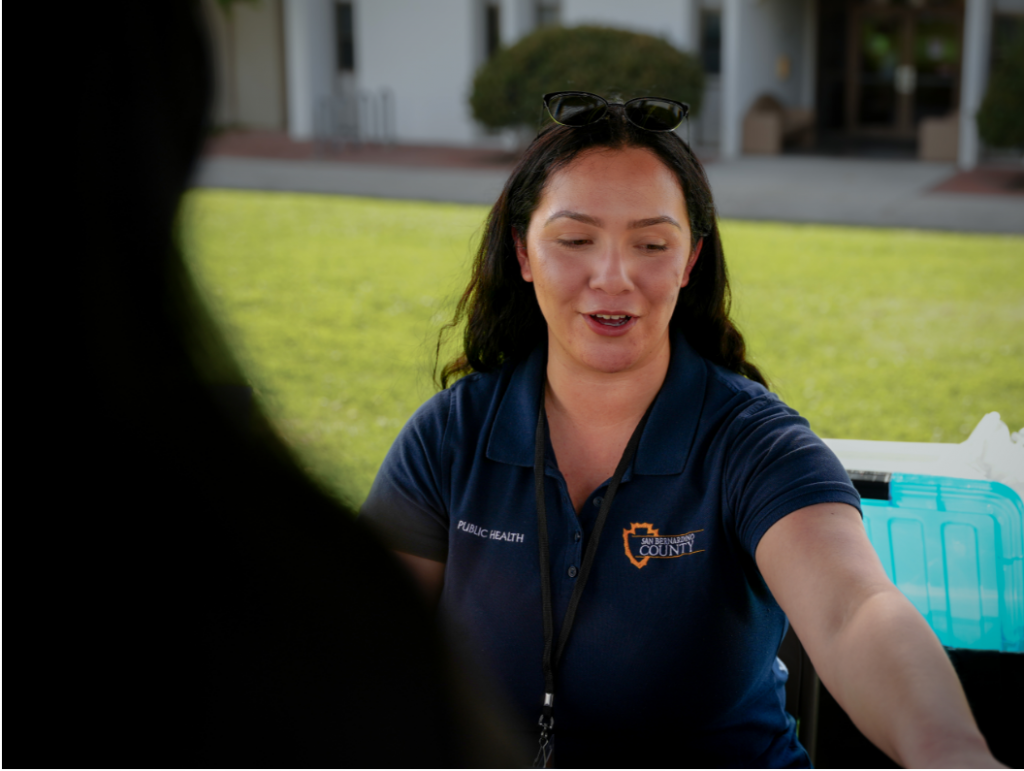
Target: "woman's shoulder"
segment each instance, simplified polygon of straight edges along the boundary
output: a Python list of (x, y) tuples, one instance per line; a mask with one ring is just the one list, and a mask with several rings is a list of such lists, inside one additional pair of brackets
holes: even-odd
[(706, 402), (728, 404), (731, 409), (740, 408), (741, 412), (757, 411), (761, 409), (773, 408), (791, 410), (788, 406), (774, 393), (765, 386), (723, 366), (714, 363), (705, 359), (708, 373), (706, 397)]
[(487, 419), (488, 414), (493, 412), (508, 388), (514, 366), (506, 365), (498, 369), (488, 372), (474, 372), (464, 376), (432, 396), (417, 409), (408, 423), (420, 429), (429, 428), (450, 435), (453, 430), (462, 431), (468, 428), (479, 428)]
[(801, 443), (823, 444), (813, 430), (808, 420), (776, 394), (764, 386), (724, 367), (708, 362), (708, 375), (701, 424), (724, 443), (746, 443), (756, 439), (760, 442), (783, 437), (798, 438)]
[(500, 399), (508, 389), (515, 369), (514, 364), (507, 364), (494, 370), (486, 372), (473, 372), (464, 376), (440, 393), (447, 393), (452, 407), (473, 412), (483, 409), (492, 404), (496, 398)]
[(486, 372), (472, 372), (460, 378), (440, 393), (449, 392), (452, 399), (459, 401), (470, 401), (491, 395), (497, 390), (506, 385), (514, 368), (510, 363)]

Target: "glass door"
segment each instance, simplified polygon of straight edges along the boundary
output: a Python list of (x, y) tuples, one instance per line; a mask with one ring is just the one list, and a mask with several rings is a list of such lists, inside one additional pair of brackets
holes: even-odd
[(946, 115), (957, 107), (959, 94), (960, 47), (963, 6), (954, 0), (852, 0), (848, 5), (847, 87), (846, 116), (847, 130), (857, 134), (913, 140), (922, 117)]
[(959, 105), (959, 80), (962, 31), (960, 21), (945, 14), (923, 13), (916, 19), (913, 37), (913, 63), (916, 73), (916, 85), (913, 102), (913, 120), (916, 124), (924, 117), (947, 115)]
[(856, 124), (861, 127), (892, 129), (901, 123), (901, 86), (905, 86), (901, 79), (905, 79), (904, 39), (906, 35), (905, 19), (893, 14), (875, 12), (861, 14), (858, 38), (859, 65), (857, 72)]

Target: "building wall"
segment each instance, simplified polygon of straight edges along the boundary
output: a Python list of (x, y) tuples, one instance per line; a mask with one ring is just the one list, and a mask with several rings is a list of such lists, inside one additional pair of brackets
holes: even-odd
[(993, 14), (992, 0), (966, 0), (961, 65), (961, 83), (957, 159), (960, 168), (967, 170), (975, 167), (980, 162), (981, 142), (976, 123), (976, 114), (981, 105), (987, 84), (990, 62), (992, 18)]
[[(788, 107), (813, 107), (813, 76), (807, 76), (806, 69), (814, 67), (813, 46), (806, 38), (814, 35), (812, 5), (804, 0), (724, 0), (722, 12), (722, 83), (721, 152), (726, 159), (741, 154), (742, 121), (753, 102), (763, 94), (770, 94)], [(789, 63), (785, 71), (779, 70), (784, 61)]]
[(318, 104), (333, 93), (336, 79), (336, 56), (334, 36), (333, 0), (284, 0), (283, 18), (285, 47), (284, 56), (287, 84), (288, 131), (292, 138), (302, 140), (314, 138), (315, 114)]
[[(373, 92), (387, 87), (394, 97), (395, 133), (399, 142), (441, 144), (487, 144), (511, 139), (489, 135), (473, 121), (468, 103), (474, 73), (485, 57), (483, 19), (485, 0), (356, 0), (356, 83), (361, 90)], [(661, 36), (679, 48), (694, 51), (699, 43), (699, 0), (635, 0), (627, 5), (619, 0), (561, 0), (561, 23), (567, 27), (587, 23), (621, 27)], [(535, 24), (533, 0), (493, 0), (500, 8), (502, 44), (508, 47), (533, 30)]]
[(483, 6), (479, 0), (358, 0), (355, 10), (356, 80), (360, 89), (371, 91), (388, 88), (393, 94), (395, 128), (398, 141), (409, 143), (449, 144), (471, 144), (480, 138), (481, 133), (472, 119), (468, 102), (473, 76), (484, 55)]
[(280, 0), (259, 0), (259, 3), (237, 3), (232, 11), (235, 28), (239, 122), (252, 127), (280, 130), (285, 128), (284, 78)]
[(561, 7), (562, 24), (566, 26), (575, 26), (590, 24), (615, 27), (644, 33), (663, 38), (679, 49), (692, 52), (696, 51), (699, 43), (699, 13), (700, 3), (696, 0), (631, 0), (627, 3), (620, 0), (562, 0)]
[[(816, 0), (561, 0), (561, 21), (566, 27), (587, 23), (620, 27), (661, 36), (681, 49), (698, 53), (700, 8), (722, 8), (722, 74), (711, 80), (704, 110), (717, 110), (717, 120), (702, 119), (693, 138), (713, 145), (717, 138), (723, 158), (740, 155), (743, 117), (756, 97), (769, 92), (787, 106), (814, 107)], [(472, 119), (468, 103), (473, 74), (484, 59), (484, 0), (354, 0), (356, 68), (350, 84), (369, 93), (388, 88), (393, 97), (396, 139), (402, 143), (491, 144), (510, 139), (487, 135)], [(215, 76), (214, 123), (280, 131), (287, 127), (293, 138), (306, 139), (313, 137), (316, 105), (339, 88), (334, 35), (334, 0), (263, 0), (235, 4), (227, 15), (214, 0), (201, 0), (212, 39)], [(959, 163), (966, 169), (976, 164), (980, 149), (973, 118), (987, 79), (992, 13), (1024, 14), (1024, 0), (967, 0)], [(535, 27), (535, 0), (489, 0), (500, 7), (502, 45), (512, 45)], [(778, 68), (781, 56), (789, 62), (789, 73), (782, 78)]]
[(721, 78), (719, 74), (706, 74), (701, 112), (695, 119), (691, 119), (693, 133), (692, 137), (694, 144), (709, 147), (713, 147), (719, 145), (722, 109)]
[[(487, 135), (472, 118), (468, 102), (476, 69), (485, 59), (484, 0), (353, 0), (355, 67), (350, 77), (344, 78), (337, 73), (334, 33), (334, 0), (284, 0), (285, 58), (288, 75), (288, 131), (295, 140), (315, 137), (317, 106), (343, 86), (375, 98), (386, 89), (391, 107), (393, 139), (403, 143), (463, 145), (501, 143), (502, 137)], [(533, 4), (528, 0), (499, 0), (502, 43), (509, 46), (533, 28)]]
[(227, 13), (213, 0), (203, 0), (203, 10), (212, 38), (215, 88), (214, 105), (214, 124), (224, 126), (232, 125), (258, 129), (283, 130), (286, 124), (286, 115), (281, 16), (281, 0), (261, 0), (255, 3), (237, 3)]
[[(484, 0), (354, 0), (355, 64), (352, 85), (367, 94), (388, 90), (393, 107), (394, 137), (398, 142), (452, 145), (514, 143), (516, 137), (489, 135), (473, 121), (468, 103), (474, 72), (484, 60)], [(334, 49), (333, 0), (276, 0), (283, 3), (289, 133), (298, 140), (314, 137), (316, 105), (338, 88)], [(560, 7), (561, 24), (569, 27), (587, 23), (619, 27), (661, 36), (680, 49), (698, 53), (701, 0), (636, 0), (628, 4), (615, 0), (562, 0)], [(534, 0), (489, 0), (500, 7), (502, 45), (510, 46), (533, 30), (536, 22)], [(717, 1), (704, 0), (703, 5), (717, 5)]]
[(507, 47), (512, 45), (535, 28), (536, 24), (536, 13), (534, 0), (501, 0), (500, 4), (501, 10), (501, 36), (502, 44)]

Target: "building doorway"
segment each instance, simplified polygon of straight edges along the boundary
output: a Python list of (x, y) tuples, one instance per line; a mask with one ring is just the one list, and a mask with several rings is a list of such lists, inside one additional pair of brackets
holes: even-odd
[(819, 151), (847, 154), (915, 157), (917, 150), (919, 125), (924, 118), (948, 116), (959, 108), (963, 14), (963, 0), (848, 0), (842, 4), (824, 0), (819, 3), (818, 89)]
[(923, 2), (883, 3), (861, 1), (848, 3), (847, 79), (850, 85), (845, 110), (847, 131), (913, 140), (921, 119), (929, 116), (942, 117), (956, 109), (959, 103), (959, 80), (963, 14), (963, 7), (955, 0)]

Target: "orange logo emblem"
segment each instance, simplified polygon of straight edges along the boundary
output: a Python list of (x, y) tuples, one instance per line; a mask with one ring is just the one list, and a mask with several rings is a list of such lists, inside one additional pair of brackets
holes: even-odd
[[(650, 523), (634, 523), (630, 527), (623, 530), (623, 536), (625, 553), (630, 562), (639, 569), (645, 567), (651, 559), (670, 559), (701, 552), (705, 549), (695, 549), (696, 534), (704, 531), (698, 530), (683, 534), (661, 536), (658, 529)], [(641, 533), (637, 530), (646, 531)]]

